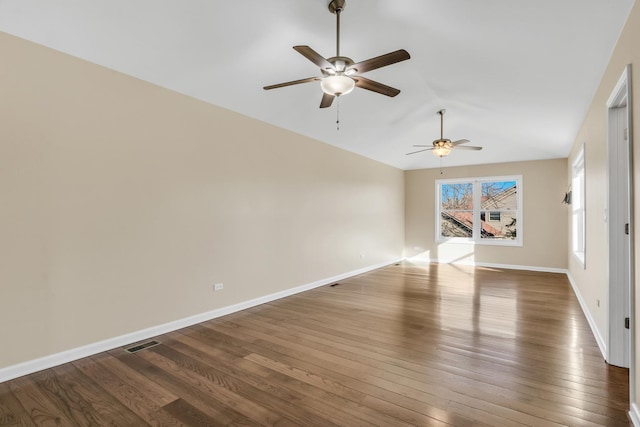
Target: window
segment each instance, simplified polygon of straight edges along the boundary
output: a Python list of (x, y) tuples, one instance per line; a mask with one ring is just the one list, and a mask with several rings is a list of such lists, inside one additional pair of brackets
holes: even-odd
[(436, 205), (436, 235), (438, 241), (461, 241), (482, 244), (512, 245), (522, 245), (522, 176), (509, 176), (505, 177), (473, 178), (452, 180), (436, 180), (436, 187), (437, 200)]
[(501, 212), (499, 211), (490, 211), (489, 216), (489, 221), (501, 221)]
[(584, 145), (578, 153), (572, 165), (571, 201), (572, 221), (572, 251), (574, 255), (584, 267), (585, 263), (585, 173), (584, 150)]

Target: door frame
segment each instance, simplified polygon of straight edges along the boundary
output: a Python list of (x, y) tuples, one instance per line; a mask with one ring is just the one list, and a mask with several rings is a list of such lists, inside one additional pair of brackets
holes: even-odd
[[(630, 368), (630, 379), (635, 377), (634, 355), (635, 351), (634, 328), (635, 311), (634, 296), (634, 251), (633, 238), (634, 234), (633, 213), (633, 150), (631, 72), (631, 65), (628, 64), (606, 103), (607, 111), (608, 196), (607, 201), (609, 248), (609, 306), (608, 317), (609, 329), (607, 349), (607, 363)], [(630, 317), (630, 323), (628, 333), (623, 328), (624, 317)], [(621, 131), (620, 120), (626, 119), (626, 139)], [(626, 167), (626, 172), (620, 178), (612, 172)], [(633, 381), (630, 381), (631, 401), (635, 399)], [(627, 186), (626, 190), (621, 192), (617, 191), (619, 184)], [(629, 223), (628, 237), (624, 232), (624, 223)], [(616, 210), (622, 204), (624, 208)], [(622, 274), (623, 280), (619, 280)]]

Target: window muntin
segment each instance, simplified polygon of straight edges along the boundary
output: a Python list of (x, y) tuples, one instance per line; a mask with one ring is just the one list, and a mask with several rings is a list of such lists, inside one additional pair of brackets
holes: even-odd
[(521, 176), (477, 178), (450, 180), (436, 180), (436, 193), (438, 197), (436, 205), (437, 212), (436, 233), (438, 241), (463, 241), (483, 244), (522, 245), (521, 220), (522, 195), (521, 186)]

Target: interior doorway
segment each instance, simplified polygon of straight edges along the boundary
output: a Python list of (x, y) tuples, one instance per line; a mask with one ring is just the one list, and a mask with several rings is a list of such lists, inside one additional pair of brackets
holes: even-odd
[(607, 102), (607, 120), (608, 176), (609, 180), (608, 193), (609, 276), (609, 304), (608, 308), (609, 328), (609, 336), (607, 348), (607, 363), (632, 369), (633, 353), (633, 232), (632, 176), (631, 109), (631, 66), (628, 65)]

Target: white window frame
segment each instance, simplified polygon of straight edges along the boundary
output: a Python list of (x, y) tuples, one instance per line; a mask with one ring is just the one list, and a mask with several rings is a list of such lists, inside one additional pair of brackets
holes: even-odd
[(571, 243), (573, 256), (579, 261), (583, 268), (586, 266), (586, 212), (585, 197), (586, 193), (585, 188), (586, 181), (585, 170), (585, 166), (584, 143), (577, 154), (572, 164), (571, 199), (571, 220), (572, 234)]
[[(436, 200), (435, 207), (435, 234), (437, 242), (460, 243), (484, 245), (505, 246), (523, 246), (523, 179), (522, 175), (513, 175), (509, 176), (478, 177), (451, 179), (444, 179), (436, 180), (435, 185)], [(482, 183), (489, 182), (498, 182), (500, 181), (515, 181), (517, 189), (516, 230), (516, 239), (511, 240), (489, 239), (481, 237), (481, 189)], [(441, 198), (442, 194), (441, 188), (442, 184), (460, 184), (463, 183), (468, 183), (473, 185), (473, 230), (471, 238), (463, 237), (445, 237), (441, 235), (441, 210), (442, 202)], [(490, 210), (487, 210), (487, 215), (489, 215)]]

